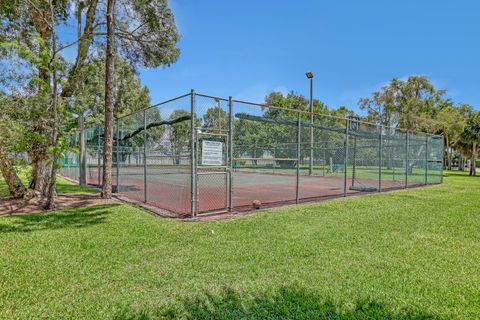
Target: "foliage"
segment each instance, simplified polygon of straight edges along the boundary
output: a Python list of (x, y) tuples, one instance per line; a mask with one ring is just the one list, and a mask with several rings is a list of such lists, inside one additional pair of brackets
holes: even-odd
[[(301, 124), (309, 124), (310, 120), (309, 112), (309, 101), (302, 96), (291, 92), (285, 96), (279, 92), (273, 92), (265, 97), (265, 103), (273, 107), (264, 107), (260, 118), (264, 118), (267, 122), (261, 122), (243, 118), (238, 119), (235, 123), (234, 140), (237, 144), (236, 148), (238, 156), (258, 158), (268, 154), (277, 158), (290, 159), (280, 161), (279, 166), (292, 166), (296, 159), (297, 123), (300, 119)], [(321, 101), (313, 100), (314, 118), (314, 140), (314, 148), (323, 146), (327, 143), (332, 144), (343, 143), (343, 138), (334, 130), (319, 130), (322, 128), (338, 130), (345, 127), (345, 116), (355, 114), (344, 107), (338, 110), (330, 110)], [(309, 126), (305, 126), (301, 129), (300, 136), (302, 145), (301, 152), (301, 158), (310, 157), (310, 135)], [(342, 113), (343, 118), (336, 118)]]
[(432, 125), (432, 115), (438, 104), (442, 102), (443, 90), (437, 90), (426, 76), (410, 76), (407, 80), (395, 79), (391, 80), (389, 84), (383, 87), (378, 91), (374, 92), (370, 98), (366, 98), (360, 99), (359, 104), (362, 110), (366, 110), (368, 115), (367, 119), (372, 122), (386, 126), (403, 128), (412, 131), (417, 131), (430, 130)]
[(480, 112), (475, 111), (471, 113), (467, 120), (466, 125), (463, 131), (460, 136), (460, 139), (462, 143), (464, 148), (470, 149), (469, 156), (470, 154), (470, 175), (475, 177), (476, 173), (476, 164), (479, 150), (480, 142)]
[[(65, 179), (61, 177), (57, 177), (57, 185), (59, 193), (68, 193), (73, 194), (84, 193), (88, 193), (93, 194), (98, 193), (98, 190), (93, 188), (84, 186), (80, 186)], [(17, 172), (19, 177), (25, 185), (27, 185), (31, 175), (31, 168), (26, 166), (21, 165), (16, 167)], [(9, 192), (8, 188), (5, 183), (4, 179), (0, 175), (0, 199), (8, 196)]]
[(452, 101), (443, 99), (445, 91), (436, 89), (426, 76), (410, 76), (407, 80), (394, 79), (387, 85), (373, 93), (371, 97), (360, 99), (359, 103), (360, 108), (367, 111), (366, 120), (378, 124), (395, 128), (401, 128), (411, 131), (421, 131), (434, 134), (440, 134), (444, 135), (445, 155), (445, 166), (450, 169), (452, 165), (453, 153), (458, 152), (465, 157), (473, 157), (471, 142), (463, 133), (467, 120), (473, 111), (472, 107), (466, 104), (456, 104)]
[[(99, 109), (98, 103), (104, 100), (104, 59), (95, 56), (95, 52), (103, 52), (105, 44), (105, 6), (103, 1), (94, 0), (86, 1), (53, 1), (35, 0), (31, 1), (5, 0), (0, 5), (0, 70), (2, 74), (0, 85), (17, 105), (23, 108), (22, 113), (8, 119), (16, 122), (12, 128), (26, 128), (22, 146), (31, 154), (33, 169), (31, 187), (36, 189), (48, 185), (48, 176), (55, 174), (57, 158), (62, 154), (62, 148), (67, 145), (63, 137), (74, 125), (77, 115), (92, 114), (86, 124), (98, 123)], [(174, 63), (179, 54), (176, 44), (179, 38), (173, 15), (166, 0), (152, 0), (138, 1), (118, 0), (116, 9), (116, 34), (120, 54), (128, 60), (117, 58), (118, 84), (115, 88), (117, 101), (116, 105), (118, 117), (149, 105), (148, 90), (139, 83), (133, 66), (157, 67)], [(67, 22), (76, 22), (78, 31), (76, 39), (59, 32), (59, 27)], [(73, 63), (67, 65), (62, 56), (65, 49), (71, 47), (76, 49)], [(160, 129), (154, 129), (150, 135), (161, 135)], [(18, 131), (15, 135), (19, 136), (24, 132)]]
[[(181, 164), (182, 157), (189, 158), (190, 156), (189, 150), (190, 150), (191, 133), (190, 129), (191, 121), (182, 121), (169, 126), (167, 127), (168, 133), (167, 133), (169, 142), (170, 150), (169, 150), (172, 155), (174, 160), (174, 164)], [(169, 120), (174, 120), (186, 116), (190, 116), (190, 113), (184, 110), (180, 109), (175, 109), (169, 117)], [(200, 119), (196, 118), (195, 125), (196, 127), (200, 127), (201, 123)]]
[[(69, 102), (70, 106), (70, 111), (78, 115), (83, 114), (86, 118), (86, 127), (102, 124), (103, 120), (105, 93), (104, 87), (105, 75), (105, 57), (103, 54), (98, 57), (94, 58), (86, 63), (80, 75), (81, 79), (79, 83), (79, 87), (74, 93)], [(129, 62), (117, 55), (115, 72), (116, 82), (115, 113), (115, 117), (121, 117), (150, 106), (149, 89), (141, 84), (138, 73)], [(75, 122), (74, 127), (79, 126)]]
[(223, 110), (221, 106), (220, 105), (213, 107), (209, 108), (203, 116), (203, 122), (202, 127), (211, 131), (215, 132), (215, 129), (222, 131), (228, 129), (229, 121), (227, 112)]
[(168, 5), (167, 0), (143, 0), (139, 1), (129, 0), (118, 0), (115, 26), (116, 30), (115, 32), (119, 39), (120, 52), (130, 61), (135, 64), (151, 68), (166, 65), (170, 65), (175, 62), (179, 54), (179, 50), (176, 45), (180, 37), (178, 33), (174, 19), (174, 15)]
[(480, 143), (480, 112), (473, 112), (469, 118), (467, 120), (464, 130), (461, 135), (463, 140), (468, 141), (472, 143)]

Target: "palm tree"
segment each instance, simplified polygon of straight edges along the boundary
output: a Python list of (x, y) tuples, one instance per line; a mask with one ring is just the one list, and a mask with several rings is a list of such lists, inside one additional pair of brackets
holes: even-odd
[(467, 156), (470, 156), (471, 163), (470, 168), (470, 176), (476, 176), (476, 162), (478, 154), (480, 142), (480, 112), (473, 112), (469, 117), (465, 128), (460, 137), (461, 143), (465, 148), (470, 149)]

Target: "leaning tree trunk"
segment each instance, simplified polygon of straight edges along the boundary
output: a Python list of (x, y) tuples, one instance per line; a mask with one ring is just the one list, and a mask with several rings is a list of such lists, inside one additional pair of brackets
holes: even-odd
[(104, 136), (103, 175), (102, 198), (109, 199), (112, 197), (112, 170), (113, 136), (113, 125), (114, 103), (114, 93), (115, 81), (114, 77), (115, 63), (115, 49), (114, 14), (115, 0), (108, 0), (107, 7), (107, 36), (106, 59), (105, 97), (105, 117)]
[(5, 181), (7, 185), (11, 196), (15, 198), (21, 198), (26, 194), (26, 189), (17, 174), (14, 168), (12, 160), (9, 157), (6, 151), (4, 149), (0, 138), (0, 170)]

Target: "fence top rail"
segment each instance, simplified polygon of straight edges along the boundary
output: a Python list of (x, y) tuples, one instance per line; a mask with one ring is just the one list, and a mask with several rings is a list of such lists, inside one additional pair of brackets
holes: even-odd
[[(303, 110), (288, 108), (267, 104), (262, 103), (258, 103), (247, 101), (235, 99), (231, 99), (232, 103), (237, 103), (264, 108), (274, 109), (281, 110), (289, 112), (298, 113), (309, 115), (312, 114), (315, 116), (319, 116), (332, 119), (340, 120), (345, 122), (349, 120), (348, 118), (319, 113), (320, 112), (311, 112), (307, 110)], [(209, 95), (201, 93), (196, 93), (193, 89), (191, 92), (181, 95), (171, 99), (166, 100), (142, 109), (138, 110), (124, 116), (115, 118), (115, 122), (119, 120), (150, 109), (161, 106), (170, 102), (174, 101), (190, 96), (194, 94), (197, 96), (214, 99), (226, 102), (231, 101), (228, 99), (216, 96)], [(361, 120), (355, 120), (356, 122), (377, 127), (377, 128), (392, 129), (399, 132), (418, 135), (423, 135), (435, 138), (443, 138), (443, 134), (434, 134), (418, 131), (410, 131), (403, 128), (395, 127), (390, 127)]]
[(228, 102), (230, 100), (228, 99), (227, 99), (220, 97), (208, 95), (199, 93), (195, 93), (196, 96), (202, 97), (209, 98), (222, 101)]
[[(335, 119), (345, 121), (350, 120), (345, 117), (341, 117), (315, 112), (311, 112), (307, 110), (303, 110), (288, 108), (272, 105), (267, 104), (250, 102), (236, 99), (232, 99), (232, 103), (240, 103), (248, 105), (281, 110), (293, 112), (306, 114), (308, 115), (312, 114), (315, 116), (321, 116), (327, 118)], [(417, 131), (410, 131), (403, 128), (386, 126), (369, 122), (362, 120), (356, 120), (356, 122), (373, 126), (379, 128), (381, 127), (385, 129), (393, 129), (396, 131), (412, 134), (420, 134), (427, 135), (431, 137), (443, 137), (443, 135), (433, 134)]]
[(166, 100), (150, 106), (149, 107), (140, 109), (123, 116), (115, 118), (115, 121), (121, 120), (122, 119), (144, 111), (149, 110), (153, 108), (158, 107), (165, 104), (187, 97), (191, 95), (191, 93), (186, 93), (188, 94), (184, 94), (171, 99)]

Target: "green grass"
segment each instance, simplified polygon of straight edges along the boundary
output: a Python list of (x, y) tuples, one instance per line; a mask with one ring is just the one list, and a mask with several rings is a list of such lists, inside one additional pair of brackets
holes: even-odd
[[(263, 166), (243, 166), (241, 167), (237, 167), (236, 170), (253, 170), (260, 173), (283, 174), (295, 175), (296, 171), (296, 168), (279, 168), (281, 167), (270, 168)], [(357, 165), (355, 168), (355, 175), (356, 179), (363, 179), (378, 180), (379, 176), (379, 167), (374, 165), (370, 166), (363, 166)], [(381, 168), (382, 180), (401, 181), (405, 181), (405, 168), (401, 167), (388, 168), (384, 166)], [(322, 176), (343, 178), (345, 174), (343, 165), (337, 165), (336, 169), (333, 173), (329, 170), (329, 166), (313, 166), (313, 174)], [(414, 167), (408, 175), (408, 178), (411, 183), (424, 183), (425, 179), (425, 170), (422, 168)], [(436, 170), (430, 169), (427, 174), (429, 183), (439, 183), (441, 172), (439, 167)], [(300, 167), (300, 175), (308, 175), (308, 166), (304, 165)], [(347, 168), (347, 172), (349, 179), (353, 174), (353, 166), (349, 165)]]
[[(57, 177), (57, 191), (60, 193), (96, 193), (99, 191), (93, 188), (84, 186), (80, 186), (65, 179), (61, 177)], [(28, 186), (30, 173), (30, 168), (26, 167), (18, 169), (18, 174), (25, 186)], [(8, 188), (3, 178), (0, 173), (0, 198), (8, 197), (9, 193)]]
[(480, 179), (453, 172), (446, 174), (445, 185), (345, 199), (261, 212), (254, 215), (216, 222), (193, 223), (157, 218), (129, 205), (100, 206), (43, 214), (0, 219), (0, 318), (36, 318), (63, 319), (144, 319), (167, 318), (214, 319), (260, 318), (265, 319), (470, 319), (480, 316), (480, 220), (479, 197)]

